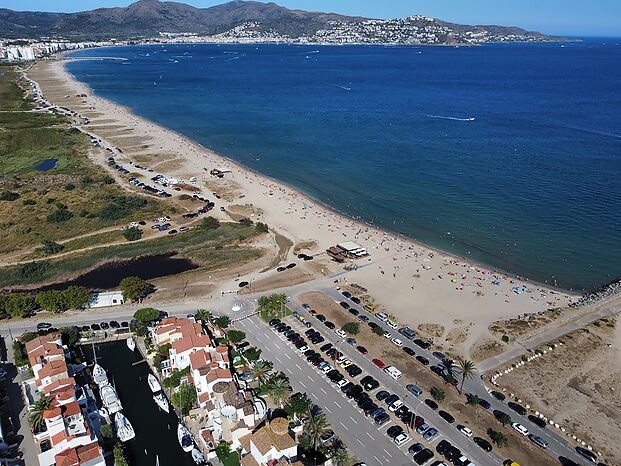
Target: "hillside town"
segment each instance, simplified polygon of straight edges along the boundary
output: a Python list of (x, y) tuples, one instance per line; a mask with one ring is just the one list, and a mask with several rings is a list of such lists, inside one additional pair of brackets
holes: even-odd
[(62, 40), (46, 41), (26, 40), (28, 39), (6, 41), (0, 38), (0, 60), (13, 61), (32, 61), (49, 57), (59, 52), (74, 50), (85, 49), (100, 46), (110, 45), (110, 42), (73, 42)]

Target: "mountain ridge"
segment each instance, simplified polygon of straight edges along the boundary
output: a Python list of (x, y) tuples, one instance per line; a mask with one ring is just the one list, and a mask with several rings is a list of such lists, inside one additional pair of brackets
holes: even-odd
[[(250, 39), (297, 40), (328, 42), (351, 42), (355, 39), (360, 42), (380, 43), (466, 43), (483, 34), (492, 39), (502, 40), (513, 36), (526, 40), (550, 40), (559, 39), (519, 28), (490, 25), (484, 26), (471, 26), (455, 24), (421, 16), (387, 20), (320, 12), (288, 9), (272, 2), (266, 3), (255, 1), (235, 0), (207, 8), (199, 8), (179, 2), (154, 0), (139, 0), (126, 7), (101, 8), (73, 13), (21, 12), (8, 9), (0, 9), (0, 29), (5, 38), (58, 38), (88, 40), (135, 39), (154, 37), (161, 33), (174, 34), (189, 34), (203, 36), (217, 36), (223, 40)], [(432, 33), (438, 36), (432, 41), (424, 41), (424, 36)], [(400, 33), (396, 35), (389, 31), (396, 31)]]

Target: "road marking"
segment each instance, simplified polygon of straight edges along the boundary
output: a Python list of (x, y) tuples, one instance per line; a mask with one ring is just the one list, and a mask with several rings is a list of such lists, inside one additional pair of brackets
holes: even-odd
[(296, 363), (295, 364), (299, 371), (300, 370), (301, 372), (301, 370), (300, 366)]
[(375, 440), (373, 436), (369, 434), (371, 433), (367, 432), (365, 433), (374, 441)]
[(381, 462), (377, 457), (378, 456), (374, 456), (374, 457), (376, 460), (378, 464), (382, 464), (382, 460)]
[(306, 386), (301, 380), (300, 383), (305, 389), (306, 387)]
[(325, 410), (327, 410), (331, 415), (332, 413), (332, 411), (328, 408), (330, 407), (325, 406)]
[(313, 378), (309, 375), (307, 375), (307, 376), (311, 382), (313, 382)]
[(286, 353), (284, 353), (285, 356), (290, 360), (291, 360), (291, 357)]
[(293, 374), (291, 370), (288, 368), (285, 369), (292, 375)]
[(340, 423), (343, 427), (345, 430), (350, 430), (347, 428), (348, 427), (344, 425), (342, 421)]
[(326, 396), (327, 394), (327, 393), (321, 386), (320, 389)]
[(350, 418), (355, 424), (358, 424), (356, 420), (355, 421), (351, 415)]
[(361, 444), (364, 448), (364, 444), (357, 438), (356, 440), (360, 443), (360, 446)]
[(385, 449), (384, 448), (385, 453), (391, 458), (392, 458), (392, 455)]
[(334, 402), (341, 410), (342, 408), (338, 403), (337, 401)]
[(279, 356), (274, 355), (274, 357), (278, 362), (278, 363), (282, 364), (282, 361), (277, 357)]

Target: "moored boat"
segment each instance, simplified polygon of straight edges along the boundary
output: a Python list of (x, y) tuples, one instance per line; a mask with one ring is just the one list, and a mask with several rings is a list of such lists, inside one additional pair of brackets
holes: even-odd
[(147, 381), (153, 393), (155, 393), (161, 390), (161, 387), (156, 377), (152, 374), (148, 374)]
[(113, 414), (119, 412), (122, 408), (122, 406), (115, 389), (110, 385), (105, 385), (100, 388), (100, 393), (103, 405), (108, 410), (109, 414)]
[(191, 434), (187, 428), (180, 423), (178, 425), (178, 440), (180, 445), (185, 452), (191, 452), (194, 447), (194, 443)]
[(169, 403), (163, 393), (159, 393), (155, 395), (154, 394), (153, 398), (156, 403), (161, 409), (167, 413), (169, 413)]
[(134, 351), (136, 347), (135, 341), (134, 341), (133, 337), (129, 336), (131, 337), (127, 338), (126, 343), (128, 347), (131, 351)]
[(132, 425), (126, 417), (119, 411), (115, 416), (115, 428), (117, 436), (121, 442), (125, 442), (130, 440), (135, 437), (135, 432)]
[(199, 465), (204, 464), (205, 460), (204, 455), (196, 448), (194, 448), (191, 453), (192, 457), (195, 462), (195, 463)]
[(106, 372), (103, 368), (103, 367), (96, 363), (95, 364), (93, 368), (92, 373), (92, 374), (94, 382), (100, 387), (101, 387), (108, 384), (108, 380)]

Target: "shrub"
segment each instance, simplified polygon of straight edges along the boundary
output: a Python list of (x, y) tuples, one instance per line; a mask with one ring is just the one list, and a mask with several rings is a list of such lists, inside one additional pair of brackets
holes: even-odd
[(8, 191), (4, 191), (0, 193), (0, 201), (13, 201), (17, 200), (20, 196), (19, 194), (14, 192)]
[(108, 175), (105, 175), (103, 179), (103, 183), (109, 185), (115, 183), (114, 178)]
[(113, 427), (109, 424), (104, 424), (103, 426), (102, 424), (100, 431), (103, 438), (107, 439), (111, 439), (115, 436)]
[(24, 317), (28, 315), (33, 312), (36, 308), (36, 303), (34, 297), (28, 295), (20, 294), (11, 294), (5, 299), (4, 306), (5, 310), (13, 317)]
[(156, 320), (160, 317), (160, 311), (156, 309), (152, 308), (143, 308), (136, 311), (133, 318), (145, 324), (148, 324)]
[(85, 185), (92, 184), (93, 180), (90, 176), (86, 175), (83, 175), (80, 180), (83, 185)]
[(256, 232), (261, 233), (267, 233), (269, 230), (268, 225), (264, 223), (260, 222), (258, 222), (255, 227)]
[(378, 326), (373, 328), (373, 333), (377, 334), (375, 335), (383, 336), (385, 332), (384, 331), (382, 327)]
[(36, 200), (32, 199), (26, 199), (24, 200), (23, 201), (23, 205), (27, 206), (36, 205)]
[(129, 241), (134, 241), (139, 240), (142, 236), (143, 233), (141, 229), (137, 227), (128, 227), (130, 228), (125, 228), (123, 231), (123, 236)]
[(239, 220), (239, 223), (245, 226), (252, 226), (254, 222), (251, 219), (247, 218), (243, 218)]
[(509, 336), (505, 335), (504, 334), (501, 338), (501, 340), (505, 343), (509, 343), (510, 339), (509, 340)]
[(223, 329), (226, 329), (230, 324), (230, 318), (227, 316), (220, 316), (214, 320), (215, 325)]
[(251, 347), (246, 350), (243, 354), (246, 359), (250, 362), (252, 362), (257, 361), (260, 357), (262, 350), (255, 347)]
[(60, 253), (64, 248), (64, 246), (55, 242), (50, 240), (45, 239), (42, 241), (42, 245), (40, 249), (44, 254), (46, 254), (50, 255)]
[(21, 280), (25, 280), (32, 281), (39, 278), (47, 271), (49, 267), (49, 263), (46, 261), (37, 261), (35, 262), (29, 262), (20, 266), (16, 271), (17, 277)]
[(103, 220), (119, 220), (129, 215), (136, 210), (144, 208), (147, 204), (146, 200), (140, 197), (134, 196), (116, 196), (99, 211), (98, 216)]
[(198, 229), (201, 230), (214, 230), (219, 228), (220, 227), (220, 223), (216, 218), (212, 217), (207, 217), (198, 225)]
[(186, 384), (180, 386), (176, 392), (172, 395), (171, 399), (174, 405), (179, 408), (184, 416), (188, 415), (190, 411), (193, 407), (197, 399), (196, 389), (191, 385), (184, 385)]
[(72, 218), (73, 214), (66, 208), (57, 208), (49, 214), (48, 214), (47, 218), (48, 222), (57, 223), (65, 222)]
[(129, 464), (125, 456), (123, 447), (121, 443), (117, 442), (114, 447), (113, 451), (114, 465), (117, 466), (128, 466)]
[(67, 191), (71, 191), (75, 189), (75, 184), (72, 183), (68, 183), (64, 185), (64, 189)]
[(472, 406), (476, 406), (478, 405), (480, 400), (478, 396), (475, 394), (468, 394), (467, 397), (467, 404)]
[(52, 204), (56, 202), (56, 199), (54, 198), (49, 198), (47, 199), (46, 200), (46, 204)]
[(191, 368), (188, 367), (180, 371), (175, 369), (168, 378), (163, 379), (162, 384), (165, 388), (174, 388), (179, 386), (183, 377), (188, 376)]
[(345, 324), (342, 328), (342, 330), (349, 334), (353, 335), (357, 335), (358, 334), (360, 330), (359, 328), (359, 324), (354, 322), (350, 322)]
[(179, 197), (180, 200), (189, 200), (193, 198), (190, 195), (186, 194), (181, 194)]
[(441, 389), (433, 386), (430, 392), (433, 398), (437, 401), (442, 401), (444, 400), (446, 396), (445, 392)]
[(508, 445), (508, 441), (506, 435), (501, 432), (496, 431), (490, 428), (488, 428), (487, 432), (490, 437), (495, 444), (501, 447), (505, 447)]
[(24, 342), (17, 340), (13, 340), (13, 350), (15, 366), (18, 367), (22, 366), (29, 365), (29, 361)]
[(161, 369), (161, 363), (169, 358), (169, 351), (171, 347), (171, 346), (170, 342), (166, 344), (158, 347), (157, 351), (154, 357), (154, 364), (158, 371), (162, 370)]
[(139, 277), (126, 277), (121, 280), (120, 284), (120, 288), (122, 292), (125, 301), (133, 301), (140, 300), (146, 296), (151, 288), (150, 284), (144, 280)]
[(234, 343), (238, 343), (245, 339), (246, 335), (245, 332), (237, 330), (230, 330), (227, 334), (227, 336), (230, 341)]
[(58, 330), (62, 336), (63, 343), (69, 347), (73, 346), (79, 341), (80, 337), (80, 329), (76, 326), (71, 326), (69, 327), (63, 327)]

